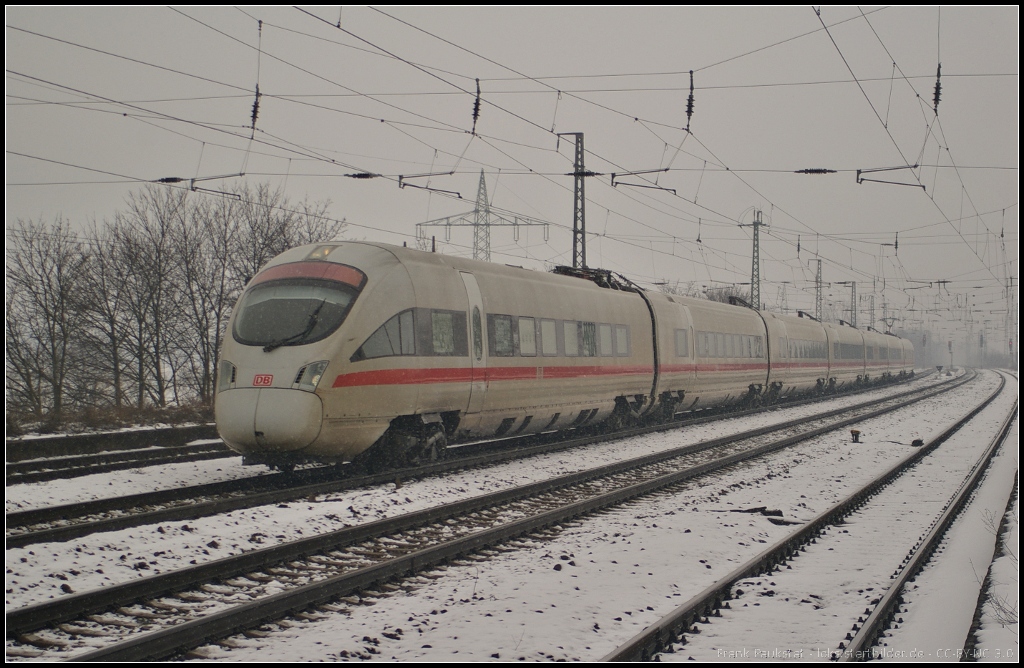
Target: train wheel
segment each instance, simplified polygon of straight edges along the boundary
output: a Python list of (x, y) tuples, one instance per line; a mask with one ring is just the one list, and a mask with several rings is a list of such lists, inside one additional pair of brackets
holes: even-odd
[(443, 426), (439, 424), (432, 424), (424, 427), (418, 450), (418, 454), (416, 463), (421, 464), (428, 464), (443, 459), (445, 454), (447, 443), (447, 438)]

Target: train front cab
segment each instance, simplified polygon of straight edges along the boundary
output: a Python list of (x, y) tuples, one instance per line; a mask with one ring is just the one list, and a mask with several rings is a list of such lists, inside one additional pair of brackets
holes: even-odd
[(336, 246), (332, 245), (298, 247), (279, 256), (251, 280), (233, 312), (222, 348), (218, 371), (215, 413), (219, 433), (229, 447), (249, 457), (267, 455), (286, 458), (307, 448), (319, 439), (323, 431), (325, 408), (321, 391), (327, 375), (336, 367), (335, 356), (338, 332), (348, 322), (367, 282), (365, 273), (350, 265), (325, 260)]

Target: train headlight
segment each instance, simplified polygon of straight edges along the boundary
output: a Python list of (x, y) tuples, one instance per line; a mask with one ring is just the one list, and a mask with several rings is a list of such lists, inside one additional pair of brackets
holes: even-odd
[(295, 381), (297, 388), (307, 391), (315, 391), (328, 365), (328, 361), (318, 361), (301, 368), (296, 375)]
[(225, 360), (221, 360), (219, 364), (217, 379), (217, 393), (221, 392), (234, 386), (237, 368), (231, 363)]

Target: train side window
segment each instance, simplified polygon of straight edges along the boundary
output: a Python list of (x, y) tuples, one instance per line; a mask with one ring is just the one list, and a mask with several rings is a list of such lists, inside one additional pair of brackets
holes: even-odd
[(688, 331), (684, 329), (677, 329), (675, 332), (675, 336), (676, 356), (681, 357), (689, 357)]
[(619, 356), (629, 356), (628, 333), (628, 327), (624, 325), (617, 325), (615, 329), (616, 333), (616, 354)]
[(725, 333), (716, 333), (715, 336), (716, 340), (715, 355), (717, 357), (725, 357)]
[(581, 351), (581, 356), (592, 357), (597, 356), (597, 331), (596, 324), (592, 322), (583, 322), (581, 328), (582, 336), (581, 340), (582, 344)]
[(355, 362), (360, 360), (391, 356), (415, 354), (414, 319), (413, 310), (408, 310), (392, 317), (377, 329), (352, 356), (351, 361)]
[(520, 352), (520, 356), (536, 356), (536, 335), (535, 322), (533, 318), (519, 317), (518, 321)]
[(707, 341), (707, 336), (705, 332), (699, 331), (697, 333), (697, 355), (703, 358), (708, 356)]
[(574, 321), (563, 321), (563, 327), (565, 355), (572, 357), (579, 355), (579, 344), (578, 323)]
[(540, 323), (541, 337), (541, 351), (544, 356), (556, 356), (558, 352), (557, 341), (557, 328), (555, 320), (542, 319)]
[(449, 312), (431, 311), (432, 339), (433, 354), (443, 356), (454, 355), (456, 351), (455, 342), (455, 330), (453, 314)]
[(598, 327), (598, 336), (599, 352), (602, 357), (609, 357), (614, 355), (612, 329), (612, 325), (608, 324), (600, 324)]
[(399, 324), (401, 352), (402, 355), (411, 355), (415, 354), (415, 345), (414, 322), (413, 312), (410, 310), (399, 314)]
[(488, 319), (488, 331), (490, 346), (490, 354), (499, 357), (510, 357), (515, 355), (515, 340), (517, 332), (513, 331), (512, 316), (489, 314)]

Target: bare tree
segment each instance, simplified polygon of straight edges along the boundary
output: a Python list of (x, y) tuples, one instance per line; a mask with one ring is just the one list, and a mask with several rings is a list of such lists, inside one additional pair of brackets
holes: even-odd
[(137, 387), (137, 407), (143, 407), (147, 395), (154, 404), (162, 407), (167, 405), (168, 382), (173, 382), (173, 375), (179, 362), (173, 355), (172, 340), (179, 296), (173, 278), (177, 262), (172, 241), (175, 228), (181, 226), (181, 219), (186, 213), (187, 192), (164, 187), (146, 186), (139, 194), (129, 194), (126, 211), (115, 215), (115, 231), (122, 264), (129, 287), (127, 304), (132, 324), (130, 339), (133, 345)]
[(12, 412), (24, 412), (33, 414), (37, 418), (42, 418), (44, 410), (44, 401), (42, 384), (43, 376), (41, 371), (43, 347), (40, 341), (32, 336), (31, 332), (25, 321), (28, 316), (9, 298), (6, 304), (5, 333), (6, 392), (9, 423)]
[(266, 184), (258, 184), (254, 190), (246, 184), (233, 192), (240, 198), (236, 209), (237, 221), (237, 233), (234, 238), (234, 247), (231, 257), (231, 268), (235, 277), (243, 286), (272, 258), (288, 249), (299, 245), (336, 239), (345, 226), (344, 222), (332, 219), (327, 214), (330, 202), (311, 202), (305, 200), (294, 208), (280, 189), (272, 191)]
[(746, 302), (750, 300), (750, 290), (744, 290), (734, 285), (715, 287), (709, 287), (693, 282), (685, 282), (677, 281), (673, 283), (664, 281), (658, 285), (660, 291), (664, 293), (688, 297), (705, 299), (716, 302), (729, 303), (731, 297), (736, 297)]
[(273, 191), (265, 184), (258, 184), (254, 190), (247, 185), (242, 186), (235, 191), (240, 199), (236, 211), (238, 219), (234, 248), (231, 254), (231, 268), (235, 277), (244, 285), (271, 259), (293, 245), (289, 230), (297, 214), (287, 209), (287, 200), (280, 189)]
[(229, 267), (238, 227), (237, 202), (231, 198), (213, 200), (205, 199), (191, 201), (181, 227), (176, 229), (174, 238), (175, 254), (179, 258), (178, 281), (182, 295), (180, 317), (184, 332), (180, 340), (185, 347), (190, 390), (204, 403), (212, 403), (215, 375), (223, 330), (240, 287), (232, 278)]
[(337, 238), (345, 224), (328, 216), (329, 203), (305, 200), (293, 208), (281, 191), (261, 184), (236, 189), (237, 199), (198, 196), (186, 190), (150, 185), (132, 194), (110, 221), (91, 224), (80, 241), (60, 218), (52, 224), (19, 221), (8, 230), (7, 260), (6, 349), (7, 395), (9, 408), (39, 416), (58, 416), (66, 408), (179, 405), (187, 401), (212, 402), (220, 348), (230, 310), (247, 281), (273, 257), (293, 246)]
[(701, 286), (695, 282), (683, 282), (678, 280), (671, 283), (667, 281), (663, 281), (658, 284), (659, 291), (668, 294), (696, 298), (704, 298), (704, 294)]
[(334, 220), (327, 215), (331, 203), (329, 200), (325, 201), (310, 202), (307, 198), (297, 205), (298, 215), (289, 232), (290, 245), (294, 246), (331, 240), (337, 238), (345, 227), (344, 219), (340, 221)]
[[(59, 217), (53, 224), (20, 220), (9, 230), (6, 262), (8, 337), (8, 378), (39, 414), (48, 408), (55, 418), (59, 418), (64, 409), (65, 388), (72, 365), (72, 340), (79, 332), (83, 321), (74, 301), (80, 289), (87, 256), (76, 236), (69, 231), (67, 222)], [(44, 396), (43, 385), (48, 389)]]
[(731, 297), (736, 297), (748, 303), (750, 300), (750, 291), (738, 287), (734, 285), (708, 288), (706, 292), (706, 298), (711, 301), (729, 303)]
[[(110, 402), (118, 409), (126, 404), (125, 381), (126, 350), (129, 322), (127, 305), (130, 282), (126, 275), (117, 241), (117, 234), (110, 222), (101, 226), (94, 221), (86, 232), (85, 241), (93, 250), (83, 278), (83, 287), (78, 302), (87, 328), (82, 332), (89, 352), (86, 356), (86, 367), (97, 380), (97, 394), (106, 394), (102, 388), (106, 387)], [(97, 404), (103, 396), (95, 396), (90, 403)]]

